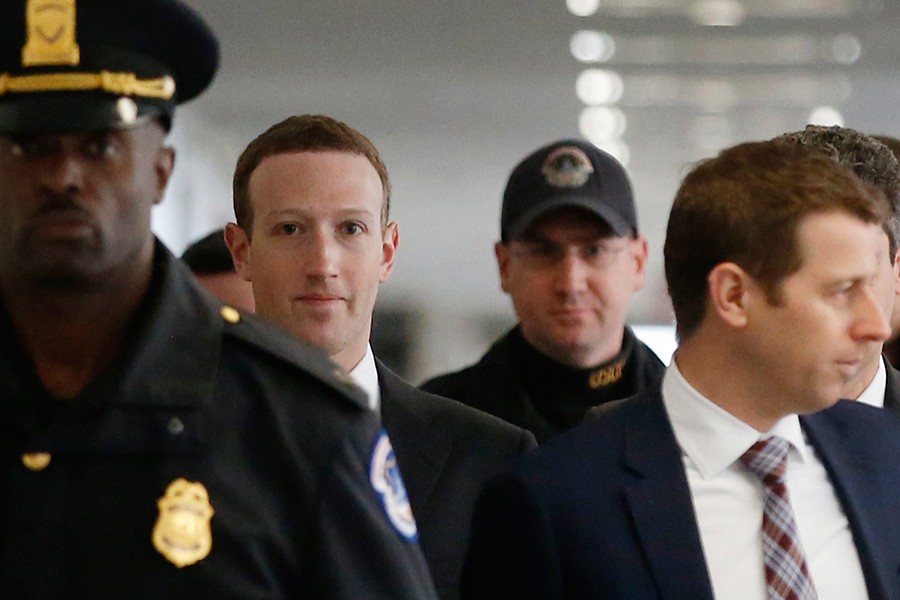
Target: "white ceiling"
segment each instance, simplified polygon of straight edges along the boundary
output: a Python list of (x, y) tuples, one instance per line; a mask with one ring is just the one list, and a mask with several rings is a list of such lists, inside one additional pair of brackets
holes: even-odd
[[(188, 0), (221, 36), (222, 68), (211, 89), (177, 116), (174, 140), (183, 152), (167, 204), (156, 214), (157, 230), (176, 249), (230, 218), (230, 175), (236, 155), (251, 138), (290, 113), (321, 112), (340, 118), (369, 136), (383, 152), (394, 183), (393, 215), (401, 224), (401, 245), (397, 269), (381, 294), (388, 303), (485, 314), (508, 313), (508, 301), (499, 290), (491, 247), (498, 234), (500, 196), (509, 170), (532, 149), (559, 138), (579, 135), (579, 115), (584, 107), (575, 95), (575, 81), (585, 66), (574, 59), (569, 49), (570, 36), (582, 29), (605, 31), (618, 41), (616, 57), (599, 67), (616, 70), (625, 81), (620, 107), (629, 120), (623, 139), (630, 149), (629, 171), (634, 182), (643, 232), (650, 240), (652, 257), (647, 288), (638, 296), (631, 319), (636, 322), (667, 322), (669, 315), (661, 269), (661, 249), (668, 209), (684, 166), (731, 144), (801, 128), (816, 104), (836, 103), (852, 128), (900, 136), (898, 52), (899, 2), (874, 0), (745, 0), (744, 19), (738, 27), (704, 27), (691, 20), (699, 3), (686, 0), (603, 0), (596, 15), (576, 18), (563, 0), (327, 0)], [(839, 64), (829, 52), (835, 37), (850, 34), (858, 40), (863, 53), (856, 65)], [(732, 10), (737, 0), (713, 0), (721, 8)]]

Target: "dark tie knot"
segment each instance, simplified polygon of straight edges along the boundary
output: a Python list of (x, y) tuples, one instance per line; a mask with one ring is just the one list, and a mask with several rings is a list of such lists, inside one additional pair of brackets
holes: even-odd
[(770, 486), (783, 481), (786, 467), (789, 442), (781, 437), (774, 436), (758, 441), (741, 456), (741, 461), (748, 469), (759, 477), (765, 484)]

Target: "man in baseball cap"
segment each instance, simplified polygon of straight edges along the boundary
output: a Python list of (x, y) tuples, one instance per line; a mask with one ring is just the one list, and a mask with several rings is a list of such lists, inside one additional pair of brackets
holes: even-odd
[(532, 431), (540, 442), (579, 423), (589, 407), (630, 396), (658, 380), (664, 368), (661, 362), (624, 323), (633, 294), (643, 287), (648, 250), (646, 239), (640, 237), (630, 181), (623, 167), (611, 156), (587, 142), (564, 139), (541, 148), (523, 160), (511, 173), (504, 194), (501, 215), (501, 240), (494, 245), (503, 289), (510, 296), (520, 323), (494, 344), (476, 365), (427, 381), (422, 387), (428, 391), (456, 399)]
[(4, 401), (0, 423), (0, 598), (358, 598), (435, 599), (435, 593), (416, 541), (416, 527), (389, 440), (361, 392), (323, 356), (299, 345), (291, 336), (203, 293), (189, 271), (152, 235), (151, 208), (162, 199), (174, 165), (174, 151), (164, 141), (176, 104), (198, 95), (212, 80), (219, 58), (217, 39), (197, 14), (177, 0), (1, 0), (0, 13), (0, 396)]

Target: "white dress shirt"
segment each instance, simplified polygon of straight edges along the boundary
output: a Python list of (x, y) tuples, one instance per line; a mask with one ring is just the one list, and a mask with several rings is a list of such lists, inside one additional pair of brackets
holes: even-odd
[(380, 387), (378, 381), (377, 371), (371, 345), (367, 345), (366, 353), (357, 365), (353, 368), (349, 374), (350, 378), (365, 392), (368, 398), (368, 405), (371, 410), (378, 412), (380, 408)]
[(662, 385), (663, 401), (681, 449), (705, 557), (715, 597), (720, 600), (766, 600), (766, 595), (761, 529), (764, 498), (762, 483), (739, 462), (740, 456), (759, 439), (777, 435), (790, 442), (786, 479), (800, 539), (819, 600), (864, 599), (868, 596), (857, 552), (848, 523), (823, 465), (806, 439), (796, 415), (784, 417), (768, 432), (760, 433), (697, 392), (684, 378), (673, 361), (666, 371)]
[(887, 380), (885, 361), (886, 360), (883, 356), (879, 358), (879, 367), (872, 381), (856, 400), (863, 403), (879, 408), (883, 408), (884, 404)]

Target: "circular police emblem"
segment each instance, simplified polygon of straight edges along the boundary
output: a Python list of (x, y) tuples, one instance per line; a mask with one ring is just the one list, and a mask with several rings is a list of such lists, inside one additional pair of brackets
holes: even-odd
[(370, 481), (373, 488), (381, 499), (386, 514), (390, 522), (399, 533), (408, 541), (415, 541), (417, 536), (417, 529), (412, 510), (389, 437), (385, 431), (381, 431), (378, 436), (374, 445), (370, 463)]
[(580, 148), (573, 146), (563, 146), (550, 153), (543, 163), (541, 171), (545, 178), (547, 183), (555, 187), (573, 188), (582, 186), (587, 182), (594, 169), (588, 157)]

